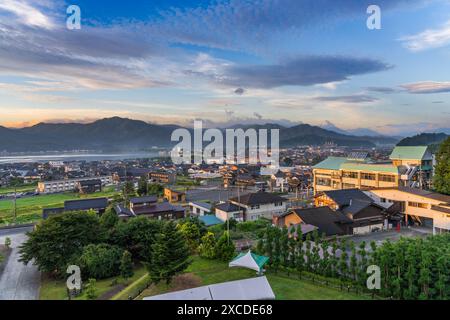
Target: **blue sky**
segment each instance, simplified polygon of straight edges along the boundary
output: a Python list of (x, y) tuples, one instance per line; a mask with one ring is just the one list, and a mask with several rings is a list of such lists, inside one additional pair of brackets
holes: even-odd
[[(0, 0), (0, 126), (24, 126), (43, 121), (52, 122), (91, 121), (102, 117), (121, 116), (153, 122), (191, 125), (194, 119), (203, 119), (210, 126), (222, 126), (232, 124), (275, 122), (290, 125), (302, 122), (318, 125), (330, 122), (343, 129), (368, 128), (386, 134), (404, 134), (450, 127), (450, 0), (444, 0), (213, 0), (94, 1), (22, 0)], [(82, 18), (82, 30), (67, 30), (65, 10), (70, 3), (80, 6)], [(366, 9), (371, 3), (381, 7), (381, 30), (368, 30)]]

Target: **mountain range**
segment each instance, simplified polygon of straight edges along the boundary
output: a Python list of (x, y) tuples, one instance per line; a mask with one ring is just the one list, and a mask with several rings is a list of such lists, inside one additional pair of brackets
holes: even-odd
[[(80, 123), (40, 123), (36, 125), (19, 129), (0, 127), (0, 151), (17, 152), (59, 151), (80, 150), (115, 151), (128, 151), (148, 149), (154, 146), (161, 147), (168, 147), (175, 144), (169, 140), (174, 129), (181, 128), (175, 125), (166, 125), (152, 124), (143, 121), (114, 117), (102, 119), (88, 124)], [(301, 124), (289, 127), (268, 123), (270, 124), (241, 127), (242, 129), (255, 128), (280, 129), (280, 146), (285, 147), (300, 145), (320, 145), (331, 142), (341, 146), (366, 147), (373, 147), (377, 145), (395, 145), (400, 139), (378, 135), (352, 135), (347, 133), (337, 132), (319, 127), (306, 124)]]

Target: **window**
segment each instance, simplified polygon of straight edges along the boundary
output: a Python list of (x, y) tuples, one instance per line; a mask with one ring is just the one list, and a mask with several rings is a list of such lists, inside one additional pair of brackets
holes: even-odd
[(379, 177), (380, 182), (381, 181), (388, 182), (395, 182), (395, 175), (387, 175), (383, 174), (379, 175)]
[(346, 178), (354, 178), (354, 179), (358, 178), (358, 173), (356, 172), (344, 171), (343, 173), (343, 177)]
[(371, 173), (361, 173), (361, 179), (366, 180), (374, 180), (376, 179), (376, 175)]
[(318, 185), (325, 186), (331, 186), (331, 179), (321, 178), (317, 178), (316, 184)]
[(251, 210), (253, 210), (260, 209), (260, 205), (253, 205), (252, 207), (251, 205)]
[(349, 184), (345, 183), (344, 185), (343, 183), (343, 189), (352, 189), (356, 188), (356, 185), (354, 184)]
[(423, 209), (427, 209), (428, 207), (428, 205), (424, 203), (414, 202), (408, 202), (408, 206), (413, 207), (421, 208)]

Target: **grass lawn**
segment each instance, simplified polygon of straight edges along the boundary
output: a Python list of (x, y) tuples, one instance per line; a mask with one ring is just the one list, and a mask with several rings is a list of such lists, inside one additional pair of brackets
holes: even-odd
[[(36, 183), (34, 184), (26, 185), (17, 187), (17, 191), (18, 193), (34, 191), (36, 190), (37, 185)], [(1, 187), (0, 190), (0, 195), (2, 195), (14, 193), (15, 189), (12, 187)]]
[[(140, 266), (135, 269), (135, 274), (130, 278), (126, 280), (120, 277), (115, 277), (102, 280), (97, 280), (96, 285), (98, 297), (100, 299), (108, 299), (128, 286), (132, 283), (146, 274), (145, 267)], [(49, 278), (44, 275), (42, 277), (40, 291), (40, 300), (66, 300), (67, 298), (66, 284), (65, 280), (57, 280)], [(75, 299), (77, 300), (85, 300), (88, 298), (83, 293)], [(113, 284), (113, 280), (117, 280), (117, 284)]]
[[(208, 260), (197, 257), (193, 257), (193, 262), (183, 275), (177, 277), (173, 280), (172, 284), (168, 286), (164, 283), (153, 285), (142, 292), (138, 299), (149, 296), (206, 285), (255, 277), (255, 271), (241, 268), (229, 268), (227, 263), (213, 260)], [(305, 280), (300, 280), (293, 277), (289, 278), (280, 274), (274, 274), (270, 273), (266, 275), (278, 300), (351, 300), (366, 299), (364, 296), (346, 292), (331, 288), (317, 285)]]
[[(104, 191), (88, 195), (80, 195), (77, 193), (71, 193), (51, 194), (20, 198), (17, 199), (17, 211), (18, 223), (28, 223), (40, 220), (43, 208), (57, 207), (61, 207), (64, 205), (64, 201), (69, 200), (88, 198), (111, 197), (117, 193), (113, 187), (105, 188)], [(0, 203), (0, 226), (3, 218), (3, 223), (13, 221), (13, 211), (14, 205), (12, 200), (2, 200)]]

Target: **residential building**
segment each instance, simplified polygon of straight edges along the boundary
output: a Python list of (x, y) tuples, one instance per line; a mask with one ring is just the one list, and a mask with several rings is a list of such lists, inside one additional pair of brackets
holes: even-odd
[(134, 205), (129, 208), (124, 207), (123, 205), (116, 205), (114, 209), (119, 217), (123, 219), (127, 219), (139, 216), (144, 216), (155, 219), (162, 220), (170, 220), (181, 219), (185, 217), (185, 209), (180, 206), (175, 206), (168, 202), (154, 203), (156, 202), (148, 202), (148, 199), (145, 199), (141, 201), (136, 200)]
[(172, 184), (176, 182), (176, 175), (175, 173), (163, 172), (150, 172), (149, 177), (153, 182), (167, 184)]
[(76, 191), (77, 189), (80, 194), (88, 194), (92, 193), (99, 192), (102, 190), (102, 181), (99, 179), (93, 179), (89, 180), (86, 180), (78, 181), (76, 185)]
[(42, 215), (43, 219), (47, 219), (51, 216), (61, 214), (65, 212), (76, 211), (94, 211), (98, 214), (103, 214), (108, 206), (108, 198), (90, 198), (92, 199), (68, 200), (64, 202), (64, 207), (50, 208), (43, 209)]
[(164, 198), (171, 203), (180, 202), (185, 202), (186, 200), (186, 194), (183, 192), (173, 190), (169, 188), (165, 188), (164, 191)]
[(66, 192), (71, 191), (75, 191), (79, 182), (83, 181), (87, 181), (95, 179), (101, 180), (102, 186), (109, 185), (113, 183), (112, 176), (101, 176), (99, 177), (92, 177), (84, 178), (70, 179), (50, 181), (39, 182), (37, 189), (39, 193), (49, 194), (54, 193)]
[(303, 231), (307, 233), (312, 232), (316, 229), (320, 235), (324, 235), (327, 237), (340, 236), (348, 234), (348, 225), (353, 222), (343, 214), (339, 212), (335, 212), (328, 207), (314, 207), (316, 208), (302, 209), (293, 209), (288, 212), (274, 218), (274, 224), (280, 227), (286, 227), (291, 229), (292, 231), (300, 225)]
[(255, 193), (251, 193), (241, 196), (229, 199), (229, 201), (216, 206), (216, 216), (224, 222), (232, 217), (239, 221), (251, 221), (263, 218), (272, 219), (272, 215), (280, 215), (286, 211), (286, 199), (283, 198), (275, 194), (261, 191)]
[(315, 196), (315, 206), (318, 207), (327, 206), (334, 211), (339, 211), (352, 221), (350, 234), (363, 234), (382, 230), (389, 227), (388, 223), (390, 218), (391, 213), (387, 210), (392, 206), (382, 206), (378, 204), (364, 192), (358, 189), (345, 189), (343, 190), (334, 190), (321, 192)]
[(237, 205), (234, 204), (230, 202), (225, 202), (217, 205), (216, 204), (215, 210), (215, 214), (217, 218), (224, 222), (227, 221), (232, 218), (237, 221), (239, 222), (243, 222), (244, 221), (244, 217), (242, 209)]
[(189, 205), (190, 216), (202, 216), (211, 214), (212, 205), (208, 203), (204, 202), (190, 202)]
[(137, 209), (141, 207), (144, 207), (152, 205), (157, 203), (158, 202), (158, 198), (159, 197), (151, 195), (153, 196), (135, 197), (130, 199), (130, 209), (132, 210)]

